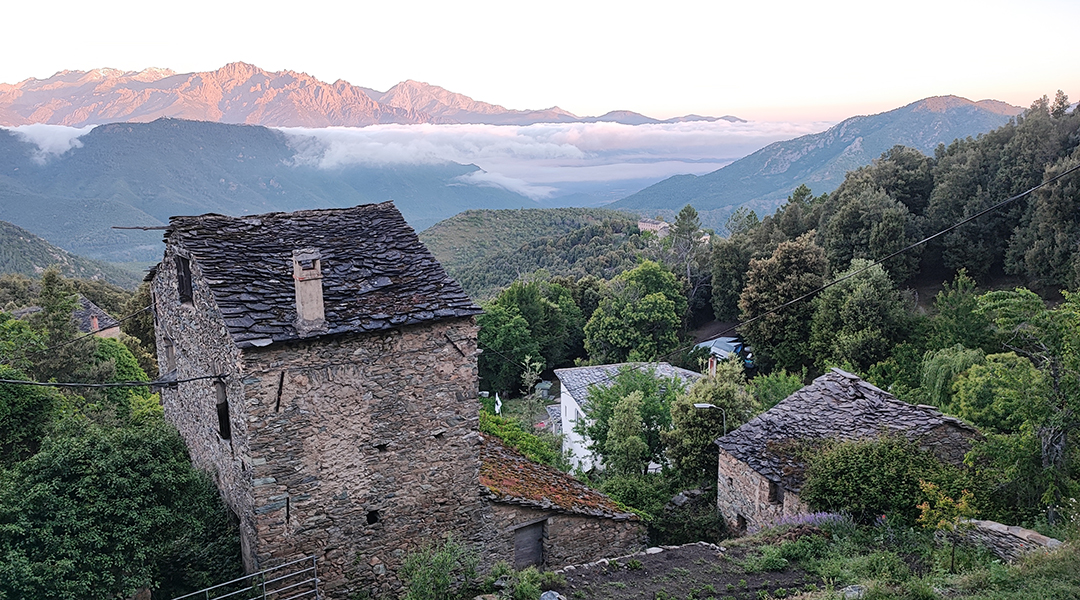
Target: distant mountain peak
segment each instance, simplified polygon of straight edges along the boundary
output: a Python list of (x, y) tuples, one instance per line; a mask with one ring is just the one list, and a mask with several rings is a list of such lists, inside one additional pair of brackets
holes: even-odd
[(912, 109), (918, 111), (926, 111), (934, 113), (944, 113), (952, 109), (964, 107), (977, 107), (995, 114), (1010, 116), (1014, 116), (1023, 112), (1023, 108), (1014, 106), (995, 100), (982, 100), (978, 102), (974, 102), (968, 99), (953, 95), (929, 97), (911, 104)]
[[(471, 123), (513, 125), (549, 123), (612, 121), (626, 124), (663, 123), (691, 120), (718, 120), (712, 117), (689, 116), (661, 121), (629, 111), (613, 111), (601, 117), (580, 117), (557, 106), (540, 110), (516, 110), (474, 99), (425, 82), (408, 79), (383, 92), (354, 85), (340, 78), (331, 85), (305, 73), (287, 70), (270, 72), (248, 62), (234, 61), (212, 71), (179, 74), (167, 68), (148, 68), (138, 72), (104, 68), (87, 71), (61, 71), (46, 79), (28, 79), (15, 84), (0, 83), (0, 127), (42, 123), (79, 127), (115, 122), (149, 122), (161, 117), (285, 127), (363, 126), (384, 123)], [(728, 115), (719, 119), (740, 120)]]

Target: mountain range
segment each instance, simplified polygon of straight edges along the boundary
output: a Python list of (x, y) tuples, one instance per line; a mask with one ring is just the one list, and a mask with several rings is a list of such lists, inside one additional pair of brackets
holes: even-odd
[(77, 127), (116, 122), (147, 122), (163, 117), (237, 124), (252, 124), (279, 127), (363, 126), (384, 123), (414, 124), (419, 123), (525, 125), (540, 123), (591, 122), (606, 121), (631, 124), (726, 120), (743, 121), (734, 116), (712, 117), (688, 115), (662, 121), (629, 111), (613, 111), (598, 117), (580, 117), (557, 107), (540, 110), (514, 110), (481, 101), (426, 83), (406, 80), (383, 92), (350, 84), (342, 79), (329, 84), (304, 73), (285, 71), (271, 72), (243, 62), (234, 62), (214, 71), (178, 74), (168, 69), (153, 68), (135, 72), (104, 68), (87, 71), (61, 71), (46, 79), (29, 79), (13, 84), (0, 83), (0, 125), (9, 126), (42, 123)]
[(700, 212), (704, 225), (721, 229), (729, 216), (739, 205), (753, 208), (761, 215), (772, 213), (799, 184), (806, 184), (817, 194), (833, 191), (843, 180), (846, 172), (868, 164), (896, 144), (904, 145), (932, 155), (939, 144), (950, 144), (953, 140), (976, 136), (1001, 126), (1022, 112), (1022, 108), (992, 100), (972, 101), (955, 96), (927, 98), (893, 110), (875, 115), (851, 117), (823, 132), (774, 143), (713, 172), (701, 176), (679, 175), (671, 177), (610, 204), (609, 208), (634, 210), (639, 212), (667, 214), (689, 204)]
[(77, 147), (42, 160), (38, 146), (7, 130), (0, 129), (0, 218), (25, 228), (66, 249), (85, 256), (113, 262), (151, 261), (160, 259), (162, 248), (160, 231), (118, 230), (112, 226), (161, 227), (170, 216), (215, 213), (235, 215), (354, 205), (392, 200), (417, 231), (467, 209), (535, 207), (535, 201), (501, 188), (468, 184), (467, 176), (480, 170), (477, 166), (452, 163), (371, 166), (353, 165), (324, 169), (296, 161), (297, 149), (293, 146), (306, 140), (261, 126), (235, 125), (161, 118), (149, 123), (119, 123), (99, 126), (79, 138)]

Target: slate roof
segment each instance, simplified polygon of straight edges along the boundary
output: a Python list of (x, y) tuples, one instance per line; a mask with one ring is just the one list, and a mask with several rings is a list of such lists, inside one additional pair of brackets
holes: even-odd
[(673, 366), (665, 362), (655, 363), (626, 363), (557, 369), (554, 372), (560, 383), (562, 391), (570, 393), (583, 409), (587, 406), (587, 393), (588, 387), (593, 385), (608, 386), (623, 367), (631, 366), (635, 368), (648, 369), (653, 368), (657, 376), (666, 378), (677, 377), (688, 385), (703, 377), (701, 374)]
[[(84, 296), (79, 295), (77, 304), (72, 314), (77, 323), (77, 327), (81, 334), (94, 332), (92, 317), (98, 316), (98, 326), (97, 331), (102, 331), (119, 326), (120, 322)], [(38, 306), (30, 306), (14, 310), (10, 313), (17, 319), (24, 319), (43, 310)]]
[(608, 497), (578, 481), (569, 475), (546, 465), (535, 463), (492, 436), (481, 434), (483, 442), (480, 449), (480, 484), (486, 488), (489, 499), (497, 502), (565, 513), (622, 520), (638, 520), (637, 516), (624, 510)]
[(299, 339), (293, 324), (297, 317), (292, 262), (292, 250), (315, 247), (321, 254), (322, 283), (327, 330), (320, 335), (377, 331), (418, 323), (479, 314), (480, 310), (427, 250), (391, 202), (338, 209), (313, 210), (234, 217), (213, 214), (171, 217), (165, 240), (190, 252), (217, 302), (232, 337), (240, 348)]
[(802, 481), (802, 467), (790, 453), (790, 446), (796, 442), (828, 439), (849, 440), (875, 438), (887, 432), (899, 433), (910, 439), (917, 439), (943, 425), (950, 425), (972, 436), (978, 435), (978, 430), (958, 419), (944, 415), (931, 406), (908, 404), (850, 373), (834, 368), (760, 415), (716, 441), (720, 447), (770, 480), (784, 483), (786, 488), (798, 491)]
[(85, 333), (89, 333), (94, 331), (92, 317), (97, 317), (98, 321), (98, 326), (97, 331), (102, 331), (119, 326), (119, 322), (109, 314), (81, 294), (78, 299), (79, 304), (73, 312), (73, 316), (78, 324), (79, 331)]

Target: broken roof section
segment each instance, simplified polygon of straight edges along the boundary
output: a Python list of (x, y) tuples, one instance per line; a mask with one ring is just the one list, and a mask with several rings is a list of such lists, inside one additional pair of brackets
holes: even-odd
[(480, 434), (483, 440), (481, 447), (480, 482), (488, 491), (493, 501), (586, 516), (611, 518), (617, 520), (638, 520), (637, 516), (627, 511), (605, 495), (587, 486), (567, 474), (546, 465), (535, 463), (492, 436)]
[(346, 208), (272, 213), (242, 217), (230, 217), (216, 214), (171, 217), (165, 240), (190, 254), (214, 297), (233, 339), (241, 348), (301, 339), (295, 327), (297, 319), (296, 294), (293, 278), (293, 250), (315, 248), (320, 252), (326, 328), (322, 335), (378, 331), (413, 324), (478, 314), (480, 310), (426, 249), (391, 202)]
[(584, 409), (587, 404), (589, 386), (596, 385), (609, 386), (622, 368), (635, 368), (646, 370), (652, 369), (657, 377), (669, 378), (676, 377), (688, 385), (703, 377), (701, 374), (673, 366), (666, 362), (648, 363), (636, 362), (557, 369), (553, 371), (560, 382), (562, 390), (570, 394), (579, 404)]
[(803, 441), (869, 439), (892, 433), (914, 440), (927, 436), (944, 426), (953, 428), (965, 438), (979, 436), (978, 430), (958, 419), (944, 415), (931, 406), (910, 404), (899, 399), (850, 373), (834, 368), (734, 431), (715, 441), (721, 448), (771, 481), (783, 482), (788, 489), (799, 489), (802, 481), (802, 466), (792, 452), (792, 445)]

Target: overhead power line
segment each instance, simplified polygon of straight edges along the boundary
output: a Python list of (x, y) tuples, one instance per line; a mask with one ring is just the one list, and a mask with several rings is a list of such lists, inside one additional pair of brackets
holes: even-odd
[(42, 387), (83, 388), (120, 388), (143, 387), (165, 387), (180, 383), (203, 380), (215, 379), (219, 380), (225, 379), (225, 375), (207, 375), (173, 380), (161, 379), (153, 381), (145, 381), (137, 382), (133, 381), (123, 382), (96, 383), (74, 382), (45, 382), (11, 379), (0, 379), (0, 384), (24, 385)]

